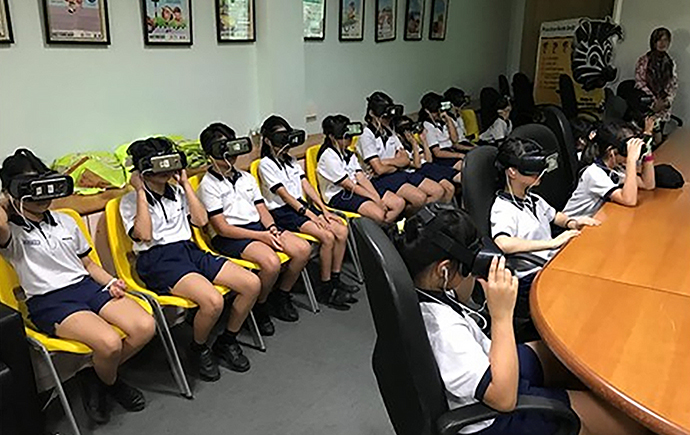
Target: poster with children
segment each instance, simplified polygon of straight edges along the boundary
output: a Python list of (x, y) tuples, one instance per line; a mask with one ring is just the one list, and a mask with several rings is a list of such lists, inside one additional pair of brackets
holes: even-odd
[(388, 41), (396, 39), (396, 22), (397, 0), (376, 0), (376, 42)]
[(342, 41), (362, 41), (363, 39), (364, 28), (363, 24), (364, 16), (364, 0), (340, 0), (340, 15), (339, 22), (340, 26), (339, 39)]
[(217, 38), (218, 42), (232, 42), (255, 41), (256, 37), (255, 33), (254, 16), (254, 0), (216, 0), (216, 16)]
[(76, 43), (109, 44), (109, 36), (107, 6), (106, 0), (43, 0), (45, 19), (46, 39), (48, 43)]
[(192, 45), (191, 10), (191, 0), (143, 0), (144, 16), (145, 24), (144, 22), (145, 43), (148, 45), (171, 44), (180, 45)]

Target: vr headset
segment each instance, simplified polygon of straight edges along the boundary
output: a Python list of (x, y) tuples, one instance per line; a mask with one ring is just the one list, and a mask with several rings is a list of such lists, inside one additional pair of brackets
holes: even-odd
[(506, 156), (505, 154), (499, 153), (498, 160), (505, 168), (514, 167), (523, 175), (538, 175), (551, 172), (558, 168), (558, 152), (554, 152), (548, 155), (540, 154), (524, 155), (521, 157), (516, 157), (512, 155)]
[(364, 128), (363, 124), (360, 122), (349, 122), (345, 127), (345, 129), (342, 135), (342, 138), (353, 138), (362, 135)]
[(627, 157), (627, 145), (628, 141), (635, 138), (639, 138), (645, 142), (644, 146), (640, 154), (640, 160), (642, 160), (644, 156), (651, 154), (653, 147), (653, 136), (645, 134), (639, 134), (619, 141), (615, 143), (616, 151), (617, 149), (618, 154), (624, 157)]
[(73, 180), (70, 176), (58, 174), (54, 172), (50, 172), (42, 175), (37, 174), (20, 176), (12, 179), (9, 185), (8, 191), (11, 196), (18, 200), (38, 201), (51, 200), (70, 196), (74, 190), (74, 185)]
[(402, 116), (404, 111), (404, 107), (399, 104), (394, 104), (388, 101), (381, 99), (375, 99), (374, 101), (370, 101), (369, 107), (375, 116), (379, 117), (388, 118), (392, 118), (398, 116)]
[(187, 162), (186, 155), (181, 152), (162, 152), (162, 153), (144, 157), (139, 160), (135, 165), (135, 168), (143, 174), (146, 173), (152, 173), (156, 174), (160, 173), (177, 171), (187, 167)]
[(450, 111), (453, 107), (453, 105), (451, 101), (442, 101), (441, 104), (440, 108), (440, 112), (446, 112)]
[(252, 141), (247, 137), (240, 137), (242, 138), (230, 139), (221, 139), (210, 144), (210, 150), (209, 154), (216, 159), (226, 159), (250, 153), (252, 149)]
[(283, 131), (277, 132), (272, 134), (270, 138), (274, 145), (283, 147), (292, 148), (296, 147), (304, 143), (306, 139), (306, 132), (303, 130), (293, 130), (291, 131)]
[(478, 239), (468, 247), (464, 246), (449, 235), (445, 231), (441, 226), (442, 222), (435, 220), (439, 212), (449, 210), (458, 211), (453, 205), (434, 203), (426, 206), (419, 211), (413, 219), (419, 219), (427, 231), (431, 231), (434, 235), (431, 243), (438, 247), (458, 261), (462, 266), (462, 273), (465, 277), (471, 274), (487, 280), (492, 260), (503, 255), (503, 253), (490, 238), (485, 237)]
[(396, 132), (399, 134), (403, 134), (407, 132), (414, 134), (421, 134), (424, 130), (423, 123), (419, 122), (411, 122), (413, 121), (404, 122), (404, 121), (396, 126)]

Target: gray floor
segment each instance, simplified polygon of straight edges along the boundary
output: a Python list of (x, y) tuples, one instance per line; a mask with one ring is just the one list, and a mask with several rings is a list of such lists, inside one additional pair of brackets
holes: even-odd
[[(144, 390), (148, 401), (147, 409), (137, 414), (127, 413), (115, 405), (110, 423), (100, 427), (89, 427), (82, 409), (75, 381), (67, 382), (68, 393), (83, 433), (96, 435), (165, 434), (202, 434), (206, 435), (257, 434), (305, 435), (313, 434), (346, 435), (389, 435), (393, 432), (378, 392), (370, 361), (375, 335), (364, 289), (356, 295), (361, 300), (349, 312), (339, 312), (324, 307), (319, 315), (300, 309), (301, 319), (296, 325), (276, 321), (276, 336), (266, 338), (267, 353), (244, 347), (252, 365), (250, 372), (239, 374), (222, 369), (222, 378), (217, 383), (203, 383), (190, 375), (195, 400), (187, 400), (178, 395), (157, 336), (144, 350), (123, 368), (123, 377)], [(49, 410), (49, 426), (63, 435), (71, 433), (58, 403), (53, 403)], [(174, 329), (175, 338), (183, 354), (190, 339), (190, 327), (184, 323)]]

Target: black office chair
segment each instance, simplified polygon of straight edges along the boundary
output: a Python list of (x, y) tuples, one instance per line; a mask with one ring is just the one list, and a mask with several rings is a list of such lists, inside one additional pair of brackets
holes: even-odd
[(515, 126), (525, 125), (536, 121), (541, 117), (534, 100), (534, 87), (533, 83), (526, 74), (519, 72), (513, 75), (512, 84), (514, 98), (513, 103), (513, 111), (510, 116)]
[[(459, 408), (449, 411), (442, 381), (429, 343), (419, 307), (413, 282), (401, 258), (393, 245), (379, 226), (367, 218), (353, 220), (355, 235), (360, 251), (368, 298), (377, 334), (372, 360), (373, 368), (388, 415), (397, 435), (455, 435), (466, 426), (497, 417), (500, 413), (480, 403)], [(528, 411), (549, 414), (563, 422), (558, 435), (577, 434), (580, 428), (579, 420), (572, 410), (559, 401), (533, 396), (519, 396), (515, 412)]]
[(496, 177), (496, 170), (495, 161), (497, 154), (497, 148), (493, 146), (482, 146), (475, 148), (466, 154), (463, 164), (461, 185), (462, 189), (463, 207), (470, 215), (481, 236), (490, 236), (490, 210), (495, 198), (496, 193), (499, 187)]
[(568, 119), (572, 119), (578, 116), (584, 117), (589, 119), (592, 121), (599, 121), (599, 116), (594, 111), (581, 108), (578, 105), (574, 83), (571, 77), (565, 74), (561, 74), (559, 77), (559, 87), (558, 92), (560, 96), (562, 110)]
[[(541, 196), (551, 205), (558, 210), (562, 210), (573, 191), (575, 182), (572, 171), (569, 166), (565, 163), (563, 156), (559, 154), (558, 160), (559, 164), (557, 169), (544, 175), (539, 186), (536, 186), (533, 190)], [(529, 124), (516, 128), (509, 136), (518, 138), (531, 139), (537, 142), (548, 152), (559, 152), (559, 146), (557, 137), (548, 127), (538, 124)]]
[(555, 135), (558, 141), (558, 151), (562, 162), (571, 172), (571, 184), (570, 188), (574, 190), (578, 179), (579, 161), (577, 154), (576, 146), (570, 123), (561, 109), (556, 106), (550, 105), (543, 108), (544, 120), (543, 124), (547, 126)]
[(489, 87), (485, 87), (480, 92), (480, 131), (483, 132), (487, 130), (491, 125), (492, 112), (494, 112), (497, 104), (501, 97), (500, 93), (495, 88)]
[(502, 74), (498, 76), (498, 81), (499, 87), (498, 89), (500, 94), (509, 98), (512, 99), (510, 85), (506, 76)]
[(604, 121), (623, 120), (627, 109), (627, 102), (622, 97), (615, 95), (612, 88), (606, 86), (605, 91), (604, 116)]

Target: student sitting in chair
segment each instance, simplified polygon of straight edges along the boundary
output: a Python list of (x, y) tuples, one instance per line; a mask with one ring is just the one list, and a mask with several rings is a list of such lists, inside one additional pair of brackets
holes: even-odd
[[(72, 194), (73, 186), (71, 178), (53, 172), (28, 149), (20, 149), (4, 160), (0, 173), (2, 192), (0, 199), (0, 254), (14, 267), (27, 299), (26, 303), (30, 319), (39, 330), (51, 336), (82, 342), (93, 350), (92, 359), (93, 367), (82, 371), (82, 400), (87, 416), (98, 425), (109, 421), (109, 409), (105, 395), (110, 395), (128, 411), (134, 412), (144, 410), (145, 398), (141, 392), (122, 381), (117, 372), (120, 365), (140, 350), (152, 337), (155, 331), (154, 319), (139, 305), (125, 296), (126, 287), (123, 281), (112, 276), (88, 257), (91, 248), (76, 222), (66, 214), (48, 211), (52, 200)], [(115, 325), (127, 334), (124, 340), (111, 325)]]
[[(237, 138), (234, 130), (223, 123), (214, 123), (202, 131), (200, 139), (203, 150), (211, 159), (211, 167), (200, 183), (198, 191), (201, 200), (208, 212), (212, 231), (211, 243), (215, 250), (229, 257), (246, 259), (259, 265), (258, 275), (261, 280), (261, 292), (254, 307), (255, 318), (262, 335), (270, 336), (274, 334), (275, 328), (270, 316), (288, 322), (296, 322), (299, 317), (292, 301), (292, 289), (309, 260), (311, 248), (308, 242), (278, 228), (267, 208), (256, 180), (250, 174), (235, 167), (238, 156), (249, 153), (253, 147), (249, 138)], [(281, 262), (276, 252), (284, 252), (292, 258), (281, 277)]]
[[(570, 216), (592, 216), (608, 201), (626, 206), (633, 207), (637, 205), (638, 190), (653, 190), (655, 186), (654, 156), (652, 151), (653, 137), (653, 120), (649, 122), (644, 135), (640, 135), (634, 126), (620, 122), (607, 122), (599, 127), (591, 143), (584, 151), (583, 160), (588, 166), (582, 171), (577, 187), (565, 206), (564, 212)], [(640, 175), (637, 174), (640, 167)]]
[(408, 173), (403, 170), (409, 166), (410, 162), (402, 144), (392, 130), (390, 123), (393, 117), (403, 115), (403, 106), (394, 104), (391, 97), (382, 92), (377, 91), (367, 98), (367, 113), (365, 118), (367, 125), (357, 143), (358, 154), (362, 160), (374, 186), (381, 196), (389, 191), (403, 198), (406, 202), (406, 213), (413, 213), (427, 203), (436, 202), (442, 198), (444, 193), (443, 188), (435, 182), (416, 173)]
[(450, 116), (449, 112), (452, 108), (452, 102), (444, 100), (441, 95), (431, 92), (424, 95), (421, 100), (421, 108), (419, 112), (419, 121), (423, 123), (424, 130), (423, 135), (434, 157), (435, 164), (451, 167), (460, 172), (462, 168), (462, 161), (464, 158), (464, 152), (472, 148), (460, 144), (461, 139), (457, 131), (455, 120)]
[[(133, 241), (133, 248), (137, 256), (136, 271), (147, 288), (161, 295), (171, 294), (191, 300), (199, 306), (193, 322), (192, 358), (203, 381), (216, 381), (221, 377), (215, 356), (233, 371), (244, 372), (250, 369), (250, 363), (235, 338), (260, 293), (260, 281), (254, 274), (228, 261), (203, 252), (190, 240), (192, 236), (190, 224), (201, 228), (209, 222), (206, 212), (191, 186), (185, 172), (186, 160), (183, 154), (175, 151), (173, 143), (168, 138), (158, 137), (134, 142), (127, 148), (135, 168), (130, 182), (134, 190), (121, 198), (120, 211), (125, 229)], [(213, 284), (229, 287), (236, 295), (232, 303), (232, 311), (226, 327), (210, 349), (208, 343), (212, 329), (223, 311), (224, 299)]]
[(391, 224), (395, 222), (404, 209), (405, 201), (391, 191), (387, 191), (381, 196), (364, 173), (355, 154), (349, 150), (353, 137), (361, 135), (363, 127), (361, 123), (353, 123), (344, 115), (327, 116), (322, 122), (323, 132), (325, 136), (324, 143), (319, 150), (317, 157), (317, 170), (319, 187), (329, 205), (334, 208), (347, 211), (355, 212), (372, 219), (379, 224)]
[[(646, 433), (644, 429), (613, 407), (586, 391), (578, 390), (580, 384), (560, 363), (541, 341), (516, 345), (512, 322), (519, 282), (505, 266), (505, 259), (492, 250), (482, 246), (475, 227), (466, 213), (447, 205), (431, 204), (406, 221), (403, 233), (396, 236), (396, 245), (414, 281), (427, 334), (446, 392), (447, 403), (451, 409), (479, 402), (505, 413), (492, 420), (480, 422), (467, 427), (461, 432), (485, 435), (550, 435), (558, 432), (558, 421), (537, 412), (512, 413), (519, 395), (537, 396), (560, 401), (573, 409), (580, 419), (582, 435), (629, 435)], [(482, 331), (478, 323), (486, 324), (486, 320), (469, 307), (473, 285), (473, 278), (478, 278), (483, 289), (491, 317), (491, 340)]]
[(583, 151), (590, 146), (596, 135), (597, 125), (591, 121), (581, 118), (573, 118), (570, 122), (577, 155), (578, 160), (581, 162)]
[[(261, 152), (262, 158), (259, 165), (259, 173), (263, 195), (266, 199), (268, 207), (279, 228), (290, 231), (306, 233), (318, 239), (320, 244), (320, 287), (317, 293), (317, 300), (335, 309), (344, 310), (350, 309), (348, 303), (354, 303), (358, 300), (351, 295), (359, 289), (341, 281), (341, 272), (347, 245), (348, 228), (340, 218), (327, 210), (320, 197), (309, 183), (301, 166), (288, 152), (290, 148), (303, 144), (306, 138), (305, 131), (293, 129), (284, 118), (275, 115), (266, 119), (261, 128)], [(304, 194), (317, 207), (309, 206), (303, 198)]]
[(490, 119), (482, 120), (483, 124), (489, 126), (485, 131), (480, 134), (479, 140), (485, 143), (496, 144), (508, 137), (511, 133), (513, 128), (510, 118), (510, 114), (512, 110), (510, 99), (503, 95), (490, 110)]
[(444, 194), (441, 201), (447, 203), (451, 202), (455, 194), (455, 187), (454, 182), (459, 184), (461, 180), (461, 173), (452, 167), (436, 163), (432, 152), (424, 136), (421, 134), (424, 126), (420, 123), (415, 123), (408, 117), (403, 115), (392, 119), (392, 127), (407, 153), (410, 160), (410, 165), (407, 170), (409, 172), (416, 172), (425, 177), (432, 180), (440, 185), (444, 190)]
[(456, 87), (451, 87), (444, 92), (443, 97), (445, 100), (450, 102), (452, 106), (448, 113), (453, 120), (455, 124), (458, 137), (458, 143), (456, 144), (463, 146), (463, 150), (469, 150), (475, 146), (470, 142), (476, 139), (475, 135), (468, 136), (462, 115), (462, 111), (470, 102), (470, 98), (463, 90)]

